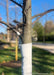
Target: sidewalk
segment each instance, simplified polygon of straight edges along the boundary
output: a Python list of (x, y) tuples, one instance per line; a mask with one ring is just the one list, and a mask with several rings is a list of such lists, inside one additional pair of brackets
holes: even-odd
[(54, 54), (54, 44), (50, 44), (44, 43), (33, 43), (33, 46), (39, 48), (49, 51), (49, 52)]

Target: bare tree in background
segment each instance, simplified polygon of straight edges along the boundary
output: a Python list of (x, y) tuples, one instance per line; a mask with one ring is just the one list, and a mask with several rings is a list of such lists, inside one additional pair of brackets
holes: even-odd
[[(6, 7), (7, 11), (6, 9), (7, 13), (6, 11), (7, 17), (7, 24), (9, 24), (9, 4), (8, 0), (6, 0)], [(7, 40), (9, 43), (10, 39), (10, 35), (9, 26), (7, 29)]]
[(45, 24), (45, 32), (48, 34), (54, 31), (54, 25), (53, 21), (47, 21)]

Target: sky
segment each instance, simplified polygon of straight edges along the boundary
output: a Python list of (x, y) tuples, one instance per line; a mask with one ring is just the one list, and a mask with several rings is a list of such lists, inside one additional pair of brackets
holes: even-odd
[[(37, 15), (35, 14), (41, 13), (49, 9), (53, 9), (54, 7), (54, 0), (31, 0), (32, 4), (32, 16)], [(6, 11), (6, 4), (5, 0), (0, 0), (0, 17), (2, 17), (2, 20), (6, 22), (7, 22)], [(9, 22), (12, 22), (14, 24), (12, 21), (15, 19), (15, 9), (14, 5), (16, 5), (14, 3), (10, 2), (10, 0), (9, 1), (9, 8), (8, 6), (9, 10)], [(44, 16), (39, 20), (42, 24), (43, 26), (45, 24), (46, 20), (49, 21), (47, 20), (52, 20), (54, 23), (54, 12), (52, 12)], [(16, 17), (17, 20), (20, 21), (21, 21), (22, 16), (22, 12), (21, 14), (22, 10), (17, 6), (16, 7), (16, 12), (18, 15)], [(5, 27), (0, 26), (0, 32), (6, 33), (6, 29), (8, 28), (4, 25), (3, 26)], [(35, 19), (37, 18), (33, 19), (33, 22)], [(2, 6), (1, 4), (2, 2)], [(23, 0), (21, 0), (21, 1), (22, 1)]]

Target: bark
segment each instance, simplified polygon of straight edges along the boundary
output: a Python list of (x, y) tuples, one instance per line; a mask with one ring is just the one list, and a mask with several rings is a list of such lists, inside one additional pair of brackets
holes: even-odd
[(23, 26), (23, 43), (21, 47), (22, 59), (22, 75), (32, 75), (32, 44), (31, 33), (32, 27), (31, 23), (32, 25), (31, 14), (31, 0), (24, 0), (24, 2), (23, 6), (24, 4), (23, 8), (24, 6), (23, 11), (23, 24), (25, 24), (25, 26)]
[[(23, 11), (24, 13), (23, 13), (23, 24), (25, 24), (25, 26), (24, 26), (24, 33), (23, 33), (23, 43), (25, 44), (25, 43), (31, 43), (33, 41), (31, 40), (31, 30), (32, 30), (32, 25), (31, 24), (32, 24), (32, 20), (31, 20), (31, 0), (24, 0), (24, 10)], [(30, 8), (29, 7), (30, 7)], [(28, 9), (29, 8), (29, 9)]]

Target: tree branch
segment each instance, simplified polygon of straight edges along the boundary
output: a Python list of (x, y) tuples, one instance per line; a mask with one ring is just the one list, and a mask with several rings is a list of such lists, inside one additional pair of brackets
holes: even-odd
[(13, 22), (17, 24), (17, 25), (22, 27), (23, 24), (24, 26), (27, 25), (16, 20), (13, 20)]
[(15, 1), (13, 0), (9, 0), (16, 4), (22, 8), (23, 8), (23, 6)]
[(32, 19), (39, 16), (44, 16), (44, 15), (53, 11), (54, 11), (54, 9), (49, 9), (51, 10), (48, 10), (43, 13), (38, 14), (34, 16), (32, 16)]
[(16, 20), (13, 20), (13, 22), (19, 24), (19, 25), (23, 25), (24, 24)]
[[(18, 31), (15, 29), (12, 28), (14, 27), (8, 24), (3, 21), (0, 21), (0, 23), (4, 24), (8, 27), (12, 29), (12, 30), (18, 34)], [(22, 40), (22, 36), (20, 34), (19, 36), (21, 39)], [(22, 41), (22, 42), (23, 42), (24, 41)]]
[(12, 29), (12, 30), (16, 32), (11, 25), (10, 25), (3, 21), (0, 21), (0, 23), (4, 24), (8, 27)]
[(37, 18), (32, 24), (33, 25), (43, 16), (41, 16)]

